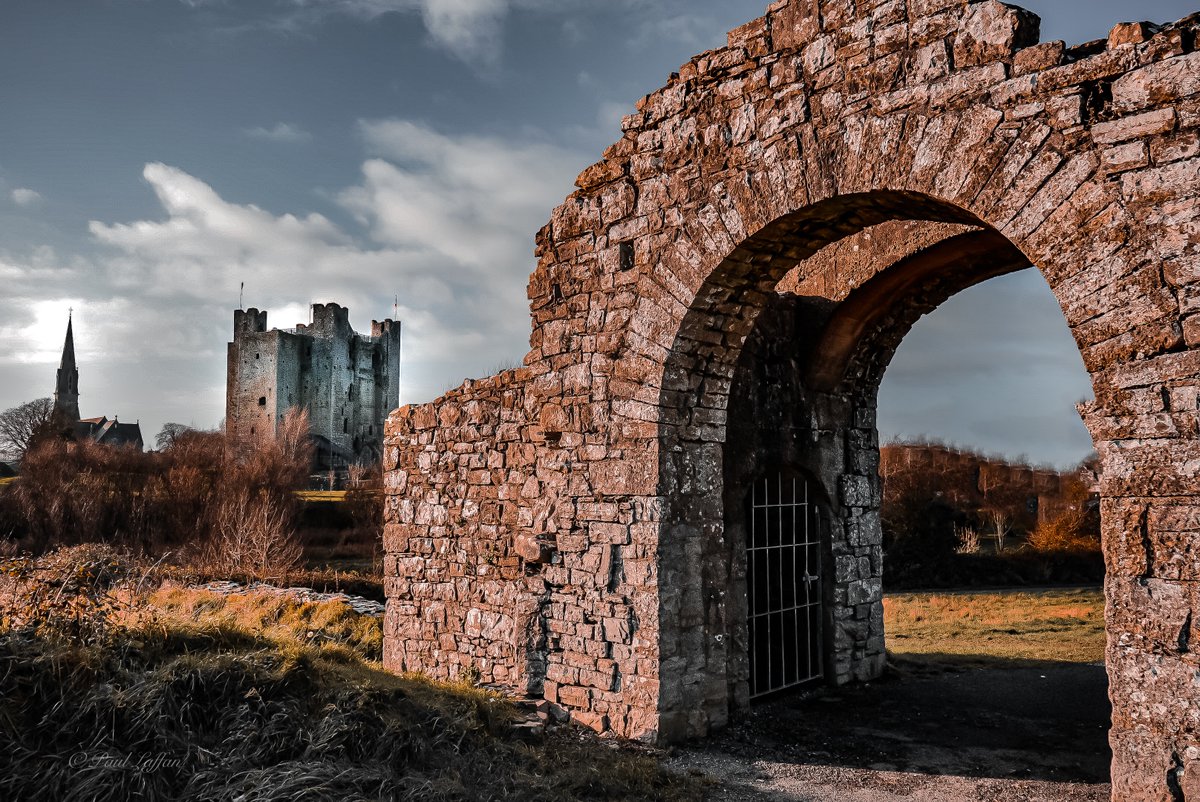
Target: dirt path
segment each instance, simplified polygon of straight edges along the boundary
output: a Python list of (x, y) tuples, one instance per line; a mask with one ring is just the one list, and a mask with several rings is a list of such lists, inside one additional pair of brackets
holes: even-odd
[(1092, 665), (1058, 664), (1036, 668), (993, 667), (956, 670), (909, 662), (880, 682), (802, 698), (794, 696), (758, 706), (748, 720), (711, 739), (676, 750), (669, 763), (680, 770), (712, 778), (712, 800), (799, 800), (803, 802), (1062, 802), (1098, 802), (1109, 799), (1107, 730), (1109, 715), (1104, 668)]

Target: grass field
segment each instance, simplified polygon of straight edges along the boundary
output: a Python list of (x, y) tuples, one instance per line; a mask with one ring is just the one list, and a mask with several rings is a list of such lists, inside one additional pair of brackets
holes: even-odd
[(346, 491), (326, 491), (308, 490), (306, 491), (297, 491), (296, 495), (305, 502), (343, 502), (346, 498)]
[(1095, 663), (1104, 661), (1104, 600), (1101, 588), (979, 593), (908, 593), (888, 595), (883, 602), (888, 651), (898, 657), (969, 664), (973, 662), (993, 664), (997, 661), (1024, 663), (1054, 662)]

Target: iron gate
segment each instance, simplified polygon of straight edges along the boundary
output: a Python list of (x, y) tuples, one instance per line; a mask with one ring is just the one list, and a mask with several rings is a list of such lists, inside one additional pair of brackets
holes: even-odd
[(822, 676), (821, 533), (821, 517), (807, 480), (789, 473), (777, 473), (756, 481), (752, 492), (747, 550), (747, 581), (749, 616), (750, 697), (759, 697), (816, 680)]

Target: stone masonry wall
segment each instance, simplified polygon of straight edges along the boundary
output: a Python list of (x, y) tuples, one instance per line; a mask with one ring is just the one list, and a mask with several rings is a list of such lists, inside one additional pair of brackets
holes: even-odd
[[(655, 642), (638, 636), (640, 626), (655, 626), (655, 569), (650, 547), (656, 528), (643, 522), (633, 505), (587, 500), (579, 482), (564, 471), (567, 459), (603, 460), (608, 451), (585, 432), (601, 422), (570, 419), (560, 406), (543, 400), (571, 387), (569, 376), (535, 379), (532, 370), (522, 369), (468, 384), (446, 396), (437, 406), (406, 407), (391, 415), (386, 453), (385, 590), (390, 601), (385, 621), (385, 665), (396, 671), (419, 671), (447, 680), (469, 675), (550, 700), (593, 728), (636, 736), (656, 727), (651, 715), (657, 697)], [(580, 517), (590, 521), (582, 532), (571, 527)]]
[[(538, 267), (528, 283), (533, 327), (525, 368), (394, 414), (389, 425), (389, 662), (444, 676), (494, 650), (513, 684), (537, 691), (596, 728), (662, 741), (704, 733), (728, 720), (739, 704), (729, 644), (738, 627), (725, 531), (724, 458), (730, 439), (728, 409), (742, 347), (781, 281), (834, 305), (826, 329), (811, 344), (810, 385), (853, 401), (849, 426), (829, 408), (813, 405), (813, 430), (840, 432), (846, 444), (830, 504), (864, 527), (877, 527), (877, 449), (872, 388), (910, 322), (956, 289), (1031, 261), (1055, 292), (1092, 378), (1097, 400), (1084, 414), (1101, 458), (1116, 799), (1172, 801), (1200, 794), (1200, 667), (1192, 643), (1200, 570), (1200, 440), (1197, 423), (1200, 361), (1200, 64), (1196, 17), (1170, 26), (1119, 25), (1108, 39), (1075, 47), (1037, 41), (1036, 17), (993, 0), (779, 0), (762, 17), (730, 33), (727, 46), (693, 58), (624, 120), (623, 136), (591, 167), (537, 238)], [(914, 250), (862, 247), (866, 233), (896, 220), (953, 227)], [(492, 492), (466, 475), (502, 458), (506, 510), (493, 530), (463, 516)], [(473, 610), (496, 615), (494, 636), (461, 635)], [(510, 562), (502, 575), (473, 555), (491, 539)], [(859, 568), (860, 602), (870, 608), (878, 593)], [(470, 405), (490, 411), (476, 423), (462, 423)], [(521, 413), (503, 429), (506, 399)], [(927, 284), (944, 267), (946, 283)]]

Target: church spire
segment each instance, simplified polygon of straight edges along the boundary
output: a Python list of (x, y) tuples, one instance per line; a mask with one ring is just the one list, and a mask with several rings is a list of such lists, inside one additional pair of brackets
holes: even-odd
[(73, 309), (69, 314), (68, 324), (61, 362), (57, 374), (56, 388), (54, 395), (55, 409), (62, 414), (72, 422), (80, 421), (80, 416), (78, 403), (79, 395), (78, 385), (79, 379), (75, 356), (73, 334)]

